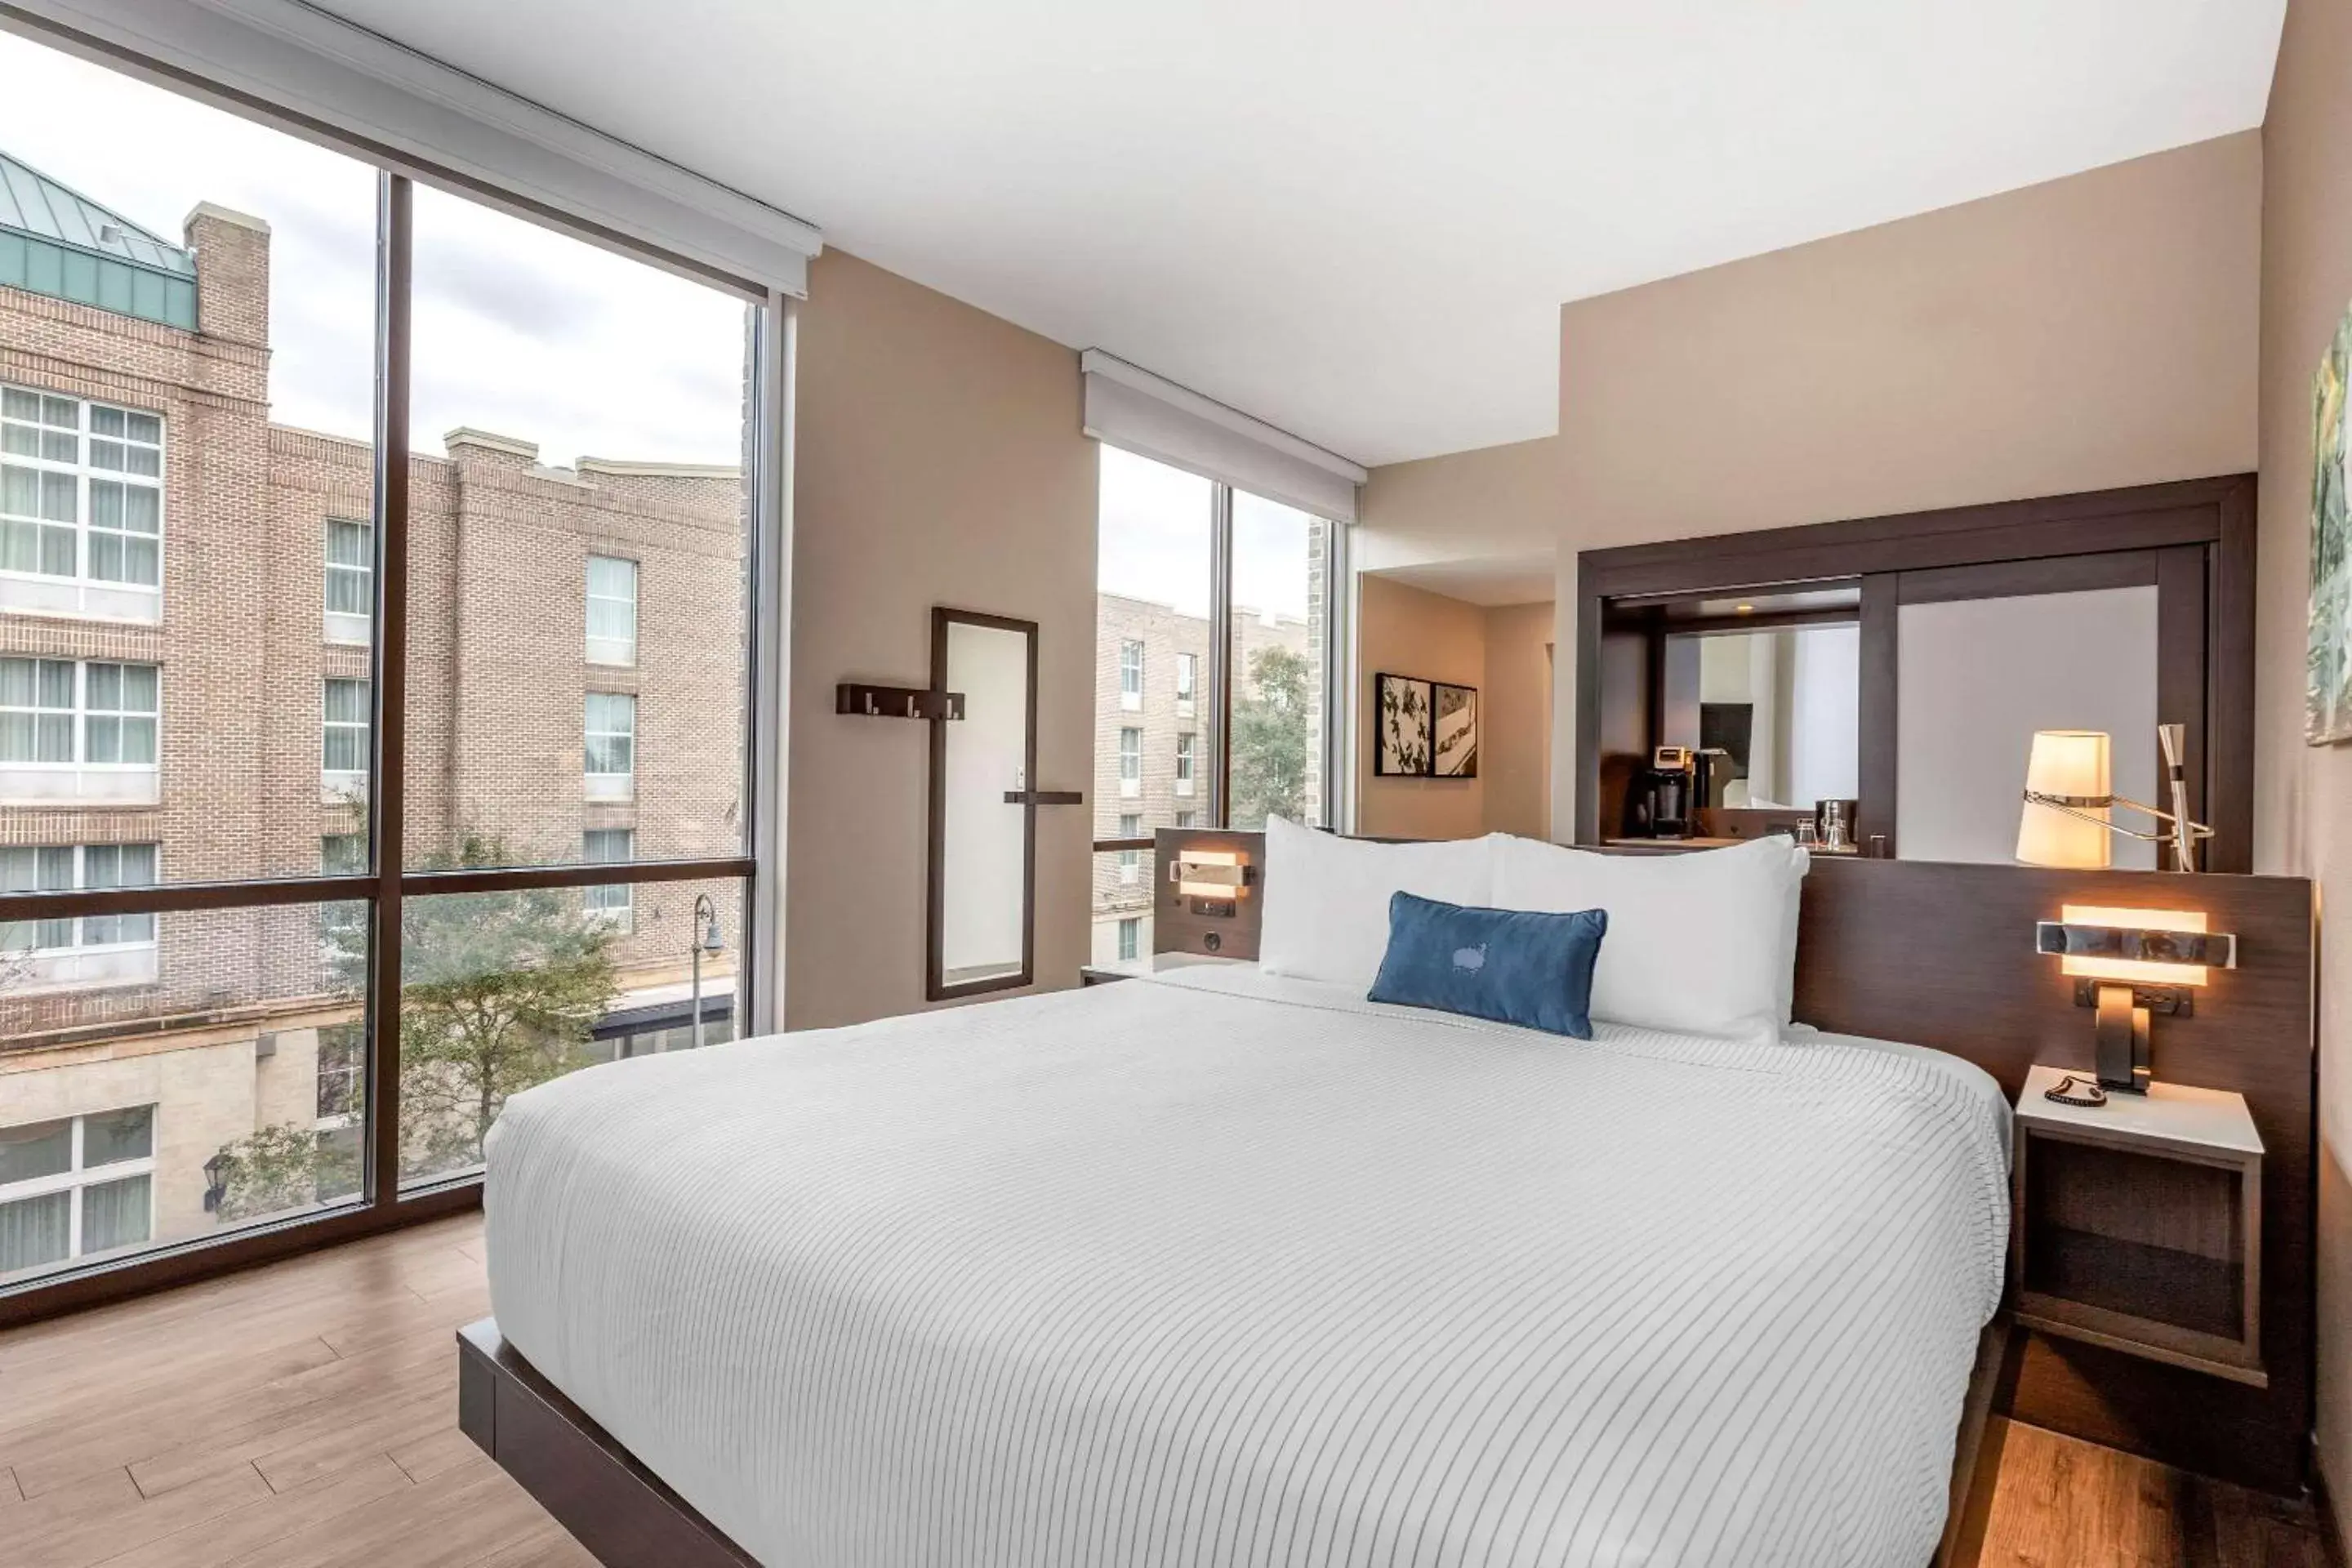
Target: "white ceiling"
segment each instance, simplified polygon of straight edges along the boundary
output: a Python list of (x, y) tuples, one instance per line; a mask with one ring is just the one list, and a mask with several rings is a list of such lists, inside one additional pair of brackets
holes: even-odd
[(1559, 303), (2257, 125), (2263, 115), (2286, 0), (1206, 0), (1153, 6), (1110, 0), (326, 0), (341, 16), (816, 222), (838, 246), (1074, 346), (1099, 346), (1366, 464), (1542, 436), (1555, 429)]
[(1553, 602), (1556, 597), (1556, 557), (1549, 552), (1522, 555), (1442, 561), (1380, 569), (1368, 573), (1449, 597), (1488, 607)]

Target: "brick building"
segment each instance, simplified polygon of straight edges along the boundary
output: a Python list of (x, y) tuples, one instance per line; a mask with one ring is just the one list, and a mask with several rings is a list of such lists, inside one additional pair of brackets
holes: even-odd
[[(0, 889), (237, 879), (363, 869), (373, 594), (371, 445), (269, 422), (269, 230), (263, 220), (200, 205), (177, 245), (0, 155)], [(744, 494), (735, 469), (592, 458), (550, 468), (528, 441), (459, 428), (438, 457), (412, 456), (406, 828), (411, 866), (448, 862), (469, 837), (516, 863), (725, 855), (743, 844)], [(303, 906), (0, 925), (0, 1277), (100, 1251), (208, 1230), (206, 1159), (256, 1130), (289, 1124), (355, 1142), (356, 1005), (328, 954), (341, 907)], [(741, 930), (735, 886), (680, 883), (591, 889), (578, 917), (606, 923), (624, 980), (604, 1050), (672, 1040), (698, 892), (718, 900), (730, 945)]]
[[(1159, 828), (1208, 825), (1210, 621), (1150, 601), (1105, 593), (1097, 596), (1095, 835), (1099, 839), (1148, 836)], [(1299, 810), (1310, 821), (1321, 821), (1322, 706), (1318, 697), (1323, 675), (1319, 569), (1305, 619), (1236, 606), (1232, 618), (1237, 655), (1233, 674), (1236, 704), (1251, 695), (1252, 658), (1265, 648), (1282, 648), (1305, 659), (1309, 672)], [(1130, 849), (1097, 855), (1092, 888), (1092, 960), (1107, 963), (1151, 952), (1152, 856)], [(1308, 555), (1319, 565), (1322, 553), (1318, 522)]]

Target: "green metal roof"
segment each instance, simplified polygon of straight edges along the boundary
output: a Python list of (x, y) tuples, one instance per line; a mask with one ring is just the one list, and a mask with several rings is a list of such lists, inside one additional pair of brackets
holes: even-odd
[(0, 284), (191, 331), (196, 328), (195, 258), (191, 253), (0, 152)]

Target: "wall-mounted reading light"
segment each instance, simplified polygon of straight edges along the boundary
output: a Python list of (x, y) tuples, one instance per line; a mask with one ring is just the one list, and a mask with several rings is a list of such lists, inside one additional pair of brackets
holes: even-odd
[(1203, 916), (1232, 917), (1238, 913), (1238, 901), (1246, 892), (1255, 877), (1244, 852), (1232, 849), (1189, 849), (1179, 852), (1170, 862), (1170, 879), (1176, 884), (1179, 896), (1193, 901), (1193, 912)]
[(2038, 922), (2037, 951), (2062, 959), (2062, 973), (2076, 978), (2075, 1004), (2095, 1008), (2095, 1068), (2103, 1089), (2144, 1093), (2150, 1075), (2150, 1016), (2155, 1010), (2183, 1017), (2193, 1012), (2193, 988), (2207, 985), (2211, 969), (2236, 967), (2235, 934), (2210, 931), (2204, 912), (2071, 905), (2063, 906), (2061, 921)]

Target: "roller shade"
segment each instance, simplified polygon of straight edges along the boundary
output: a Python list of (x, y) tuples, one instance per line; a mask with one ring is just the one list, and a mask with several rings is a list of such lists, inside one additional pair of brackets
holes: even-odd
[(1344, 524), (1355, 521), (1357, 488), (1369, 478), (1363, 467), (1097, 349), (1082, 354), (1085, 434), (1114, 446)]
[(822, 249), (820, 231), (798, 217), (295, 0), (8, 0), (19, 31), (136, 71), (143, 65), (170, 86), (216, 89), (235, 107), (277, 112), (350, 138), (359, 156), (414, 161), (413, 173), (454, 174), (493, 196), (499, 192), (721, 274), (758, 293), (771, 288), (804, 298), (807, 260)]

